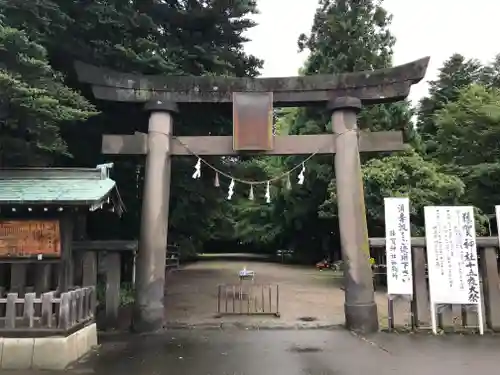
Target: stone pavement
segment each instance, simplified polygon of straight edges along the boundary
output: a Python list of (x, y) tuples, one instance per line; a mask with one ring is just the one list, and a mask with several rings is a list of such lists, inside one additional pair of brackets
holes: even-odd
[[(104, 341), (100, 349), (89, 358), (66, 371), (68, 375), (94, 374), (99, 375), (120, 375), (124, 374), (145, 375), (236, 375), (351, 375), (370, 374), (374, 375), (401, 374), (409, 375), (451, 373), (458, 375), (474, 373), (486, 374), (498, 371), (500, 343), (500, 337), (490, 336), (431, 336), (426, 334), (410, 335), (386, 334), (382, 333), (363, 338), (341, 329), (331, 330), (220, 330), (194, 329), (190, 330), (173, 330), (149, 336), (114, 335)], [(37, 372), (14, 372), (2, 371), (2, 375), (33, 375)], [(44, 372), (43, 375), (56, 375), (56, 372)]]

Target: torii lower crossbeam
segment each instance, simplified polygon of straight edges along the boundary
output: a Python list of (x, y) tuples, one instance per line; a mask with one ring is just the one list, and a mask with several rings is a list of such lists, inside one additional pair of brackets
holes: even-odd
[[(252, 152), (250, 154), (265, 155), (295, 155), (318, 154), (336, 154), (335, 134), (320, 134), (318, 135), (294, 135), (276, 136), (274, 142), (274, 149), (266, 151)], [(170, 147), (170, 156), (185, 156), (193, 154), (203, 156), (211, 155), (230, 156), (240, 155), (243, 153), (233, 150), (233, 136), (194, 136), (190, 137), (173, 137)], [(138, 132), (132, 135), (104, 135), (102, 142), (102, 153), (113, 155), (146, 155), (148, 151), (148, 134)], [(385, 131), (383, 132), (359, 132), (359, 152), (367, 152), (401, 151), (406, 149), (401, 131)]]

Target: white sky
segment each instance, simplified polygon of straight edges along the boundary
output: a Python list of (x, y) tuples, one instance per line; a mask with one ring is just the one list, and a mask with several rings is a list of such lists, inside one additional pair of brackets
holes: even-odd
[[(424, 81), (413, 87), (410, 97), (414, 102), (427, 93), (427, 86), (425, 81), (436, 77), (437, 71), (446, 59), (456, 52), (460, 53), (469, 58), (477, 58), (485, 62), (490, 61), (500, 50), (500, 24), (498, 20), (500, 13), (500, 0), (384, 0), (384, 6), (393, 16), (391, 30), (397, 40), (394, 51), (394, 65), (398, 65), (431, 55), (431, 62)], [(259, 25), (246, 34), (252, 41), (245, 46), (247, 51), (265, 60), (263, 75), (267, 77), (295, 76), (308, 54), (298, 54), (297, 40), (299, 35), (305, 31), (306, 35), (310, 30), (318, 0), (258, 0), (258, 6), (261, 14), (254, 16)]]

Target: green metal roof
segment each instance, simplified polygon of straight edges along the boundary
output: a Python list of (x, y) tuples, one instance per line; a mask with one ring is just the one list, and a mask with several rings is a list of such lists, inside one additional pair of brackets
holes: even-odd
[(12, 169), (0, 169), (0, 205), (31, 204), (74, 205), (94, 206), (104, 203), (109, 199), (121, 213), (124, 207), (118, 192), (115, 181), (109, 178), (109, 170), (112, 164), (98, 166), (94, 168), (34, 168)]
[(82, 180), (78, 179), (70, 180), (46, 180), (25, 179), (21, 180), (0, 180), (0, 203), (8, 202), (31, 203), (42, 202), (65, 203), (88, 202), (95, 202), (104, 198), (115, 186), (115, 182), (109, 179), (100, 181)]

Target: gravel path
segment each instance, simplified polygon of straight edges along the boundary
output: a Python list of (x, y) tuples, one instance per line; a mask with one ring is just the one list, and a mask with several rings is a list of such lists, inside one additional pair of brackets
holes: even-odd
[[(344, 293), (341, 289), (341, 279), (331, 271), (319, 271), (312, 267), (284, 265), (277, 263), (230, 261), (204, 261), (191, 264), (168, 274), (166, 285), (166, 318), (169, 326), (198, 325), (238, 324), (264, 326), (319, 326), (342, 325), (344, 321)], [(250, 270), (255, 271), (255, 284), (279, 284), (279, 304), (280, 318), (268, 316), (231, 316), (217, 317), (217, 285), (222, 284), (238, 284), (238, 272), (245, 266)], [(379, 307), (379, 315), (382, 326), (387, 324), (387, 305), (385, 293), (379, 291), (375, 296)], [(409, 321), (407, 304), (401, 301), (397, 306), (396, 324), (403, 325)], [(256, 293), (258, 305), (261, 299), (260, 289)], [(231, 301), (228, 308), (231, 310)]]

